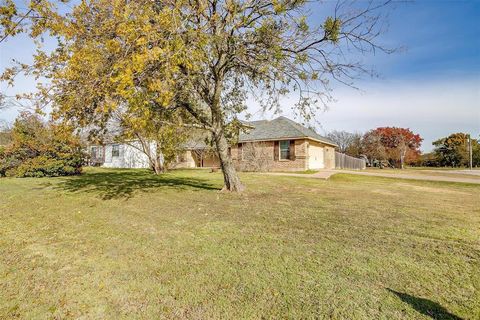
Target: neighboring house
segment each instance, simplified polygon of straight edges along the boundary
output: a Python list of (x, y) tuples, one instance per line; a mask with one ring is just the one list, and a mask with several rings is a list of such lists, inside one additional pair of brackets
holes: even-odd
[[(107, 143), (103, 145), (94, 145), (90, 146), (90, 164), (92, 165), (113, 168), (149, 168), (150, 166), (147, 155), (142, 151), (140, 142), (136, 141), (134, 141), (127, 143)], [(151, 142), (150, 147), (154, 152), (155, 144)]]
[[(244, 122), (251, 128), (239, 134), (238, 144), (231, 146), (230, 153), (234, 162), (239, 169), (247, 168), (247, 162), (256, 162), (263, 161), (265, 164), (262, 170), (269, 171), (300, 171), (312, 169), (335, 169), (335, 150), (336, 144), (330, 140), (317, 134), (314, 130), (307, 128), (296, 122), (284, 117), (279, 117), (273, 120), (267, 120)], [(90, 146), (92, 164), (107, 167), (130, 168), (149, 168), (148, 158), (141, 151), (140, 144), (136, 145), (134, 143), (122, 144), (111, 143), (101, 146)], [(172, 167), (177, 168), (183, 168), (220, 167), (219, 158), (204, 141), (191, 142), (184, 144), (184, 151), (180, 153)], [(247, 150), (255, 150), (253, 158), (247, 155)], [(263, 159), (255, 159), (259, 156)]]
[[(150, 163), (147, 156), (143, 151), (141, 143), (137, 141), (131, 141), (128, 143), (109, 142), (102, 145), (92, 145), (89, 147), (90, 165), (112, 168), (150, 168)], [(202, 141), (192, 142), (185, 143), (183, 147), (184, 151), (177, 156), (177, 161), (170, 166), (174, 168), (206, 168), (219, 167), (220, 165), (218, 158), (208, 146)], [(150, 152), (154, 155), (156, 146), (153, 141), (150, 145)]]

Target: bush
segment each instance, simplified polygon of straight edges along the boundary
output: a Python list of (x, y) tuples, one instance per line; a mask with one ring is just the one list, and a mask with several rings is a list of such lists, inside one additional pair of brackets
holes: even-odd
[(69, 165), (63, 160), (54, 159), (43, 156), (40, 156), (35, 158), (29, 159), (14, 169), (10, 175), (18, 177), (51, 177), (60, 176), (75, 175), (81, 173), (81, 167), (77, 167)]
[(46, 177), (72, 175), (80, 174), (82, 168), (84, 156), (79, 139), (73, 133), (73, 129), (67, 126), (51, 123), (44, 123), (38, 116), (26, 113), (22, 113), (17, 119), (12, 130), (12, 139), (11, 144), (0, 150), (0, 176), (21, 177)]

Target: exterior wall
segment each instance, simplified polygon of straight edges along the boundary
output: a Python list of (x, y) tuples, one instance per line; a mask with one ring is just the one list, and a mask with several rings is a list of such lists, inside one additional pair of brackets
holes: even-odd
[(177, 161), (176, 163), (172, 165), (172, 167), (177, 168), (194, 168), (197, 166), (193, 153), (193, 151), (189, 150), (187, 150), (183, 152), (177, 157)]
[(325, 169), (335, 169), (335, 148), (331, 146), (325, 146)]
[[(112, 154), (113, 146), (117, 144), (111, 144), (105, 145), (105, 160), (102, 167), (113, 168), (150, 168), (148, 157), (144, 153), (136, 148), (136, 147), (141, 148), (140, 143), (138, 142), (132, 142), (136, 145), (134, 147), (130, 145), (124, 144), (119, 144), (119, 156), (113, 156)], [(154, 148), (153, 143), (150, 148)]]
[(220, 161), (217, 155), (208, 155), (203, 158), (203, 167), (208, 167), (206, 168), (213, 167), (220, 167)]
[[(263, 154), (270, 155), (270, 159), (269, 171), (303, 171), (308, 168), (307, 155), (307, 141), (304, 139), (294, 140), (295, 150), (295, 155), (294, 160), (285, 160), (281, 159), (275, 160), (275, 147), (279, 149), (279, 144), (275, 144), (275, 141), (263, 141), (257, 143), (257, 147), (263, 149)], [(241, 159), (241, 151), (237, 145), (231, 147), (231, 152), (232, 158), (237, 168), (242, 168), (242, 164), (246, 161)]]
[(204, 155), (202, 160), (195, 152), (191, 150), (187, 150), (182, 154), (178, 157), (178, 162), (171, 167), (178, 168), (199, 168), (203, 167), (205, 168), (220, 167), (220, 163), (219, 159), (216, 155), (208, 154)]

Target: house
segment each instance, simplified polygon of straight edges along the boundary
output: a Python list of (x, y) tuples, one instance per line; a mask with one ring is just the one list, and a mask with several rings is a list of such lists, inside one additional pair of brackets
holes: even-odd
[[(142, 144), (138, 141), (130, 141), (127, 143), (122, 143), (110, 141), (100, 145), (93, 145), (89, 146), (89, 164), (93, 166), (99, 166), (109, 168), (150, 168), (151, 166), (147, 155), (143, 150)], [(220, 165), (218, 158), (210, 147), (202, 140), (196, 141), (191, 140), (182, 146), (183, 151), (178, 154), (176, 162), (170, 165), (174, 168), (206, 168), (219, 167)], [(150, 154), (155, 154), (156, 145), (152, 141), (149, 146), (150, 150)]]
[[(282, 116), (272, 120), (264, 120), (248, 122), (247, 124), (254, 128), (239, 135), (238, 144), (231, 147), (231, 153), (233, 161), (237, 164), (237, 167), (242, 168), (244, 163), (250, 161), (262, 161), (266, 160), (266, 170), (273, 171), (300, 171), (312, 169), (335, 169), (335, 150), (336, 144), (330, 140), (316, 133), (315, 131), (285, 117)], [(261, 159), (255, 159), (255, 155), (249, 159), (245, 152), (248, 148), (250, 154), (255, 153)]]
[[(279, 117), (275, 119), (245, 122), (248, 127), (247, 131), (239, 134), (238, 143), (231, 146), (229, 152), (236, 167), (240, 170), (251, 170), (254, 166), (256, 170), (273, 171), (300, 171), (312, 169), (335, 169), (335, 143), (328, 139), (319, 135), (315, 131), (285, 117)], [(111, 143), (101, 146), (90, 146), (92, 163), (106, 167), (137, 168), (149, 168), (148, 157), (141, 152), (140, 144), (136, 145), (134, 143), (122, 144)], [(177, 168), (185, 168), (220, 167), (219, 158), (203, 140), (197, 141), (192, 140), (185, 144), (182, 152), (178, 155), (176, 163), (171, 166)]]
[[(142, 144), (138, 141), (132, 141), (128, 143), (124, 143), (108, 142), (102, 145), (91, 145), (89, 148), (90, 159), (89, 160), (91, 165), (112, 168), (149, 168), (150, 164), (147, 155), (142, 150)], [(151, 151), (155, 151), (155, 145), (152, 141), (150, 144)]]

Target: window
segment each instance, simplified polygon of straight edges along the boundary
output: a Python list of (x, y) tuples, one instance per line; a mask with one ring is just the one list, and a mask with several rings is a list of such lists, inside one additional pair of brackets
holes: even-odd
[(285, 141), (280, 141), (279, 145), (280, 147), (280, 159), (283, 160), (290, 159), (290, 141), (288, 140), (283, 140)]
[(120, 149), (119, 147), (121, 146), (117, 145), (113, 145), (112, 148), (112, 157), (119, 157), (120, 153)]

